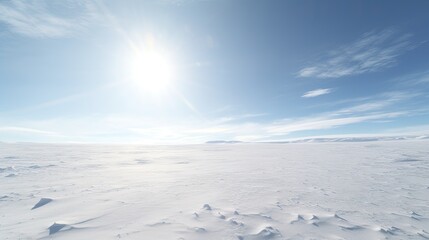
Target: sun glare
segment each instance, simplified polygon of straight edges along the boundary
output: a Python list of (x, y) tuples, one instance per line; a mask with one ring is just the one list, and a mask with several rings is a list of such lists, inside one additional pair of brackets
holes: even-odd
[(171, 83), (173, 75), (173, 66), (166, 54), (164, 54), (160, 51), (153, 50), (149, 50), (145, 51), (141, 50), (134, 53), (134, 58), (131, 64), (131, 76), (133, 80), (140, 89), (146, 92), (158, 93), (167, 89)]

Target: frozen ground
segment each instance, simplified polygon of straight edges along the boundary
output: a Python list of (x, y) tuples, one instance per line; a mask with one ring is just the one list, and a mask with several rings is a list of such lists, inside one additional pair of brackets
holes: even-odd
[(429, 141), (425, 140), (403, 141), (346, 143), (245, 144), (170, 146), (121, 146), (0, 144), (0, 239), (190, 239), (405, 239), (429, 239)]

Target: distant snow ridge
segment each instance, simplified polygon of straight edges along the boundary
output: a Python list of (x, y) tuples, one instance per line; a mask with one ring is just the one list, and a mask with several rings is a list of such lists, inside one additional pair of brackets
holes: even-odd
[(212, 141), (208, 141), (205, 143), (210, 144), (228, 144), (243, 143), (240, 141), (232, 141), (218, 140), (214, 140)]
[[(386, 141), (409, 140), (420, 140), (429, 139), (429, 135), (420, 135), (418, 136), (386, 136), (364, 137), (331, 137), (327, 136), (325, 137), (311, 137), (299, 139), (294, 139), (282, 141), (262, 142), (257, 143), (301, 143), (324, 142), (363, 142), (382, 141)], [(212, 141), (207, 141), (206, 144), (226, 144), (247, 143), (252, 143), (250, 142), (235, 141), (219, 140), (214, 140)]]
[(383, 141), (388, 141), (409, 140), (420, 140), (429, 139), (429, 136), (381, 136), (377, 137), (322, 137), (306, 138), (295, 140), (276, 142), (269, 142), (272, 143), (304, 143), (309, 142), (307, 143), (316, 142), (362, 142)]

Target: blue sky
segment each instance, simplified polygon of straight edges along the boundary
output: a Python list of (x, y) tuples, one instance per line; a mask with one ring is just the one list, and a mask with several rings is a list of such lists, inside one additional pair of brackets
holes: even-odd
[(416, 135), (429, 134), (429, 27), (429, 1), (239, 1), (162, 0), (158, 1), (15, 1), (0, 1), (0, 141), (134, 143), (198, 143), (210, 140), (272, 141), (319, 136), (363, 136)]

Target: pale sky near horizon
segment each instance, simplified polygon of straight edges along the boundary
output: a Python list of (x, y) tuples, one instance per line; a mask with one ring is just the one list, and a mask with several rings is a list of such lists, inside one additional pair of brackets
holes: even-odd
[(89, 1), (3, 0), (0, 4), (0, 141), (17, 142), (160, 143), (199, 143), (211, 140), (272, 141), (318, 136), (429, 135), (429, 1), (321, 1), (205, 0)]

